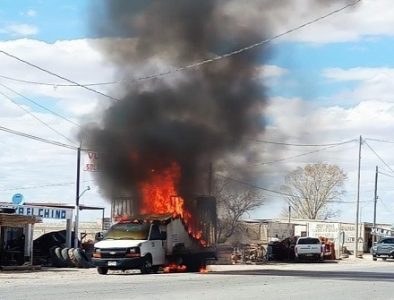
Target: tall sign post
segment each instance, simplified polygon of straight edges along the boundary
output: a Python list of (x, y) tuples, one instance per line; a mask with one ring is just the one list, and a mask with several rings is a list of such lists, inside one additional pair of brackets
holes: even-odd
[(356, 211), (356, 216), (355, 233), (355, 237), (354, 254), (357, 259), (358, 256), (358, 247), (359, 227), (359, 212), (360, 184), (360, 178), (361, 158), (361, 151), (362, 141), (362, 137), (360, 134), (359, 143), (359, 148), (358, 167), (358, 179), (357, 192)]
[(81, 149), (82, 148), (78, 147), (77, 152), (77, 168), (76, 187), (76, 197), (75, 210), (76, 210), (74, 226), (74, 249), (78, 248), (79, 225), (79, 201), (80, 195), (79, 197), (80, 187), (80, 169), (81, 153)]
[(376, 166), (375, 179), (374, 199), (374, 207), (373, 224), (373, 229), (375, 233), (372, 237), (373, 237), (373, 242), (376, 242), (376, 210), (378, 195), (377, 197), (377, 192), (378, 174), (378, 166)]

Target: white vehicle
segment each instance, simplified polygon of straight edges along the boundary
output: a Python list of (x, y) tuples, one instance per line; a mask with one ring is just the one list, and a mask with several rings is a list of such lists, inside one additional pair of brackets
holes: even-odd
[(297, 260), (312, 259), (317, 261), (321, 261), (323, 259), (324, 251), (324, 245), (322, 245), (320, 240), (318, 238), (310, 237), (300, 237), (297, 241), (295, 247), (295, 256)]
[(117, 223), (111, 226), (101, 241), (95, 243), (92, 261), (97, 268), (98, 274), (107, 274), (109, 270), (140, 269), (142, 274), (153, 273), (158, 271), (160, 267), (173, 263), (186, 266), (188, 271), (196, 271), (209, 260), (216, 259), (216, 253), (211, 241), (204, 240), (197, 238), (193, 234), (179, 217), (174, 218), (170, 215), (157, 215), (153, 216), (146, 216)]

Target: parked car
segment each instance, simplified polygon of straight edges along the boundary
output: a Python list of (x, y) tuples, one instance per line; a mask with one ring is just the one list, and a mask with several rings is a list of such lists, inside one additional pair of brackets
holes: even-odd
[(388, 237), (380, 240), (379, 242), (375, 243), (371, 249), (373, 260), (376, 261), (378, 257), (379, 258), (383, 258), (381, 259), (385, 260), (388, 258), (394, 258), (394, 237)]
[(318, 238), (310, 237), (300, 237), (297, 241), (295, 247), (295, 256), (297, 260), (311, 259), (313, 260), (320, 261), (323, 259), (324, 251), (324, 246)]

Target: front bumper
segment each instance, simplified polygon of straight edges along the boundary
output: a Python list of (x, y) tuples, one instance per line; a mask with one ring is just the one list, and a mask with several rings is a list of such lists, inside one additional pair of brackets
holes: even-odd
[(139, 257), (135, 258), (116, 258), (112, 259), (108, 258), (102, 259), (104, 258), (92, 258), (92, 262), (94, 266), (99, 267), (105, 267), (112, 270), (119, 270), (134, 269), (138, 269), (143, 265), (144, 259), (145, 258)]

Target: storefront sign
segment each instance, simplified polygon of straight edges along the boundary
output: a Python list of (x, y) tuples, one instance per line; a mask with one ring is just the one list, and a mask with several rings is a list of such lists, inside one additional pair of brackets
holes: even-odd
[(71, 219), (72, 217), (72, 209), (60, 208), (47, 207), (37, 206), (31, 206), (24, 205), (20, 206), (15, 206), (16, 212), (14, 213), (22, 215), (27, 215), (40, 217), (46, 219), (58, 219), (62, 220)]

